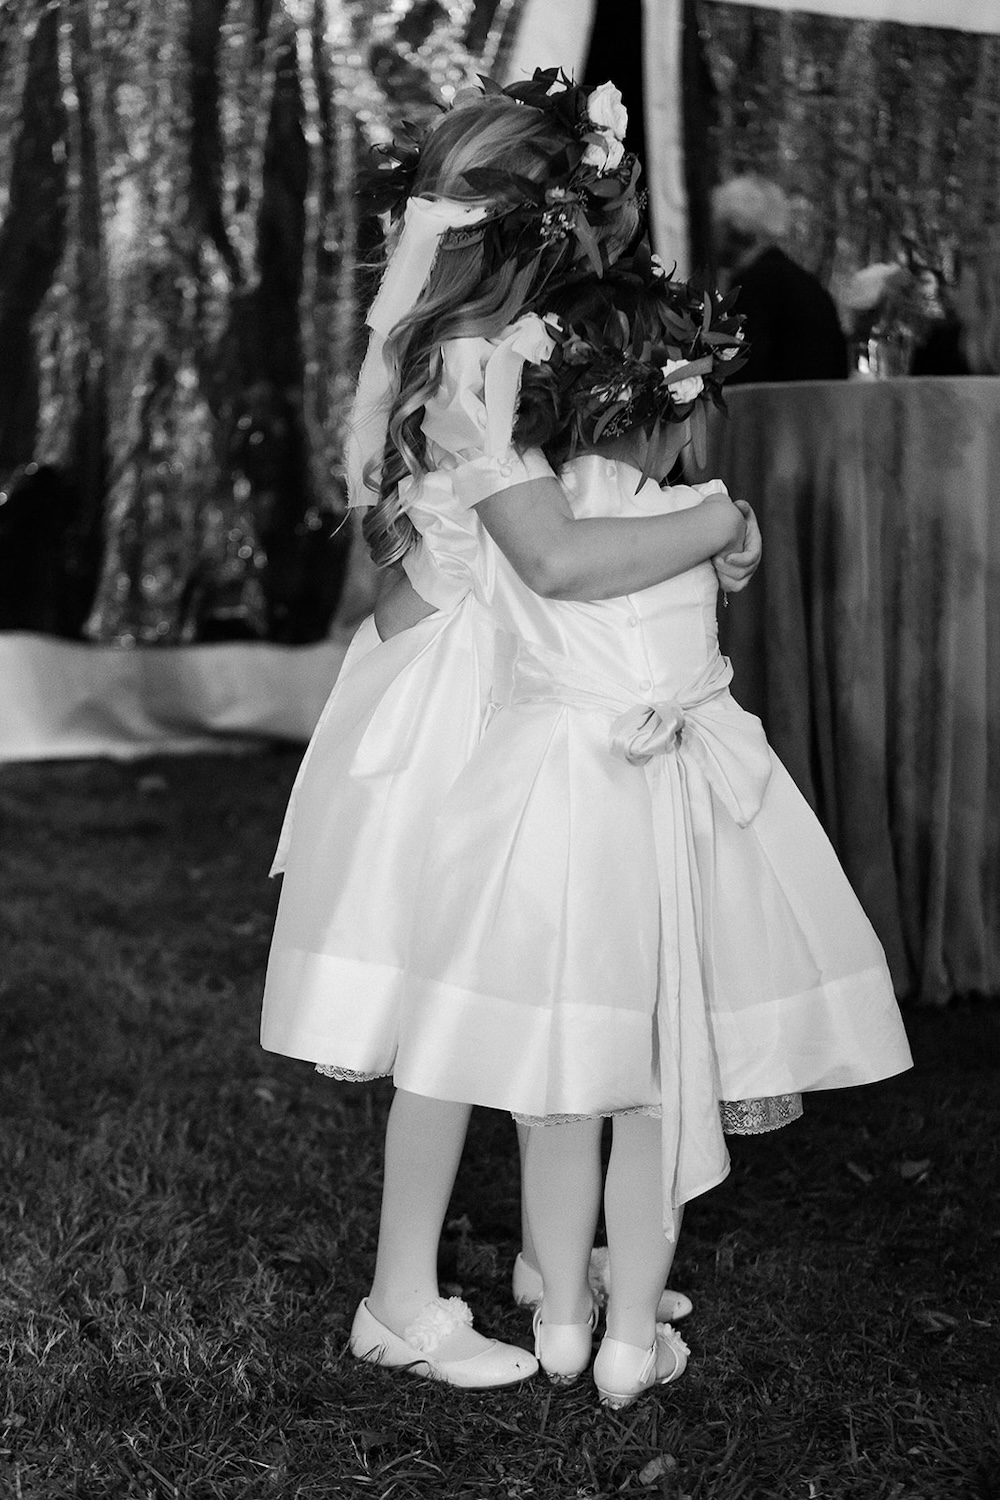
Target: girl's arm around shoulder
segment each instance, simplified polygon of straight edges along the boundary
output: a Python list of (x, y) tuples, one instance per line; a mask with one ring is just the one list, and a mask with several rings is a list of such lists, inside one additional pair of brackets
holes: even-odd
[(490, 495), (476, 506), (483, 525), (521, 578), (535, 593), (548, 598), (589, 601), (617, 597), (659, 584), (740, 543), (744, 532), (744, 519), (724, 491), (707, 495), (700, 504), (667, 514), (635, 517), (574, 517), (562, 487), (556, 479), (536, 479)]

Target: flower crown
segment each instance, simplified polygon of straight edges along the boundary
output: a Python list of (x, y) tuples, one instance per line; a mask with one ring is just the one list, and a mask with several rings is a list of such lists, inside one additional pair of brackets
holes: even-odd
[(567, 455), (640, 427), (653, 439), (663, 424), (691, 420), (692, 441), (699, 465), (705, 462), (705, 407), (709, 401), (724, 410), (722, 384), (746, 362), (749, 350), (743, 331), (744, 317), (731, 311), (739, 289), (723, 295), (701, 280), (675, 281), (644, 243), (606, 271), (599, 283), (588, 277), (565, 281), (549, 300), (555, 309), (541, 315), (556, 344), (546, 366)]
[[(441, 248), (457, 247), (475, 241), (484, 244), (484, 275), (513, 258), (520, 267), (547, 251), (556, 251), (552, 259), (561, 260), (565, 243), (574, 238), (587, 261), (599, 275), (603, 264), (594, 226), (617, 211), (623, 198), (635, 195), (640, 168), (636, 157), (623, 149), (628, 115), (618, 89), (609, 82), (591, 90), (576, 84), (558, 68), (536, 69), (533, 78), (502, 87), (494, 80), (481, 75), (482, 91), (464, 89), (455, 96), (456, 105), (470, 98), (503, 97), (544, 113), (564, 136), (564, 143), (551, 160), (544, 184), (499, 167), (469, 168), (462, 179), (475, 196), (497, 199), (497, 205), (475, 229), (447, 234)], [(373, 148), (371, 167), (361, 175), (358, 192), (367, 212), (397, 217), (412, 193), (427, 132), (407, 123), (392, 145)]]

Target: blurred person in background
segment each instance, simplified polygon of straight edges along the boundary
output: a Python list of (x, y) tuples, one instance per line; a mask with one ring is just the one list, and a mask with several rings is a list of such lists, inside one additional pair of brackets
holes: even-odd
[(916, 375), (994, 375), (1000, 373), (1000, 238), (994, 230), (980, 245), (964, 255), (961, 269), (954, 289), (943, 292), (944, 318), (933, 323), (915, 353), (911, 372)]
[(797, 381), (847, 378), (849, 365), (847, 344), (833, 299), (816, 277), (779, 248), (789, 226), (789, 199), (776, 183), (756, 174), (746, 174), (727, 180), (713, 190), (711, 204), (714, 260), (722, 283), (740, 289), (735, 309), (745, 315), (750, 356), (733, 378), (734, 382)]

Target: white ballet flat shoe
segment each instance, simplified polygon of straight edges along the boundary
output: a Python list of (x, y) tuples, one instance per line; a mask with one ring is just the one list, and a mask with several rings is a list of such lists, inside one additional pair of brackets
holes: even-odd
[[(517, 1305), (533, 1309), (540, 1304), (543, 1294), (543, 1282), (540, 1273), (525, 1260), (519, 1252), (515, 1259), (512, 1278), (512, 1296)], [(606, 1247), (595, 1247), (590, 1256), (589, 1278), (590, 1286), (599, 1307), (606, 1306), (610, 1283), (609, 1255)], [(656, 1322), (676, 1322), (689, 1315), (694, 1308), (691, 1299), (681, 1292), (666, 1288), (661, 1295), (656, 1312)]]
[(533, 1322), (535, 1345), (535, 1355), (542, 1369), (553, 1384), (568, 1385), (578, 1379), (590, 1363), (593, 1347), (593, 1337), (599, 1315), (596, 1302), (586, 1323), (560, 1324), (542, 1321), (540, 1305), (535, 1312)]
[(647, 1350), (632, 1344), (605, 1337), (594, 1361), (594, 1378), (601, 1404), (616, 1410), (631, 1404), (637, 1397), (656, 1385), (666, 1385), (680, 1378), (686, 1368), (690, 1351), (681, 1336), (667, 1323), (657, 1323), (655, 1343)]
[(456, 1344), (455, 1334), (472, 1327), (472, 1314), (466, 1303), (458, 1298), (438, 1298), (427, 1304), (400, 1337), (373, 1316), (365, 1298), (359, 1305), (353, 1321), (349, 1343), (351, 1353), (358, 1359), (466, 1389), (485, 1389), (515, 1384), (536, 1374), (538, 1361), (525, 1349), (495, 1340), (484, 1340), (485, 1347), (471, 1357), (449, 1358), (449, 1343)]

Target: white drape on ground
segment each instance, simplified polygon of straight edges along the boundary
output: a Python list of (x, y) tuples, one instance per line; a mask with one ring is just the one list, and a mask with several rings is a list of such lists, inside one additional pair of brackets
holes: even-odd
[(130, 649), (96, 645), (22, 632), (0, 633), (0, 762), (104, 756), (126, 761), (147, 755), (200, 752), (268, 740), (307, 741), (344, 659), (349, 631), (308, 646), (287, 647), (266, 643), (226, 643)]

